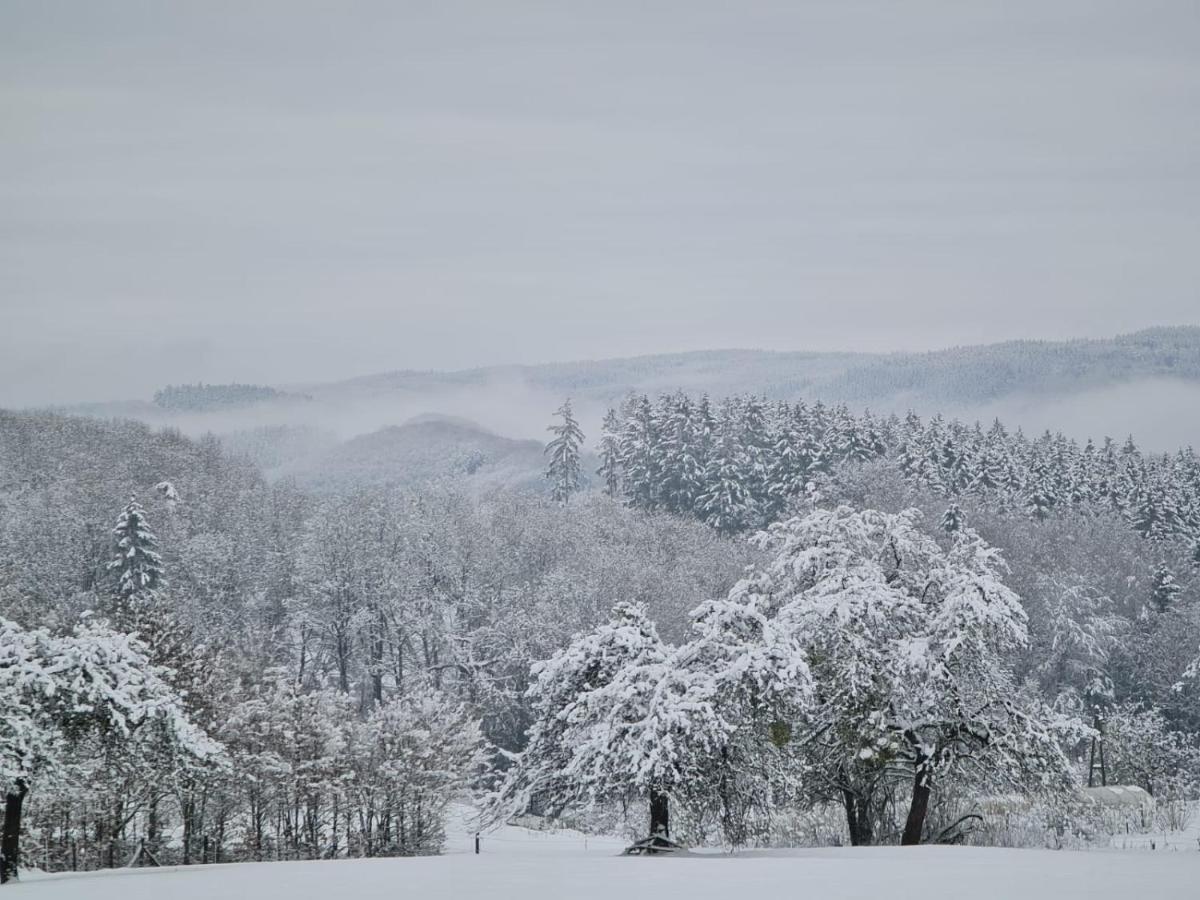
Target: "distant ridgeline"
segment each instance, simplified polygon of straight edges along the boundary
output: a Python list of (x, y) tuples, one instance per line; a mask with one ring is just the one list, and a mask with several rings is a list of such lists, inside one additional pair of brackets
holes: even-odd
[(1014, 341), (920, 353), (893, 354), (856, 364), (820, 385), (821, 395), (848, 401), (874, 402), (878, 398), (912, 394), (930, 402), (981, 403), (1016, 394), (1045, 394), (1081, 390), (1145, 378), (1170, 378), (1200, 382), (1200, 328), (1185, 326), (1154, 328), (1110, 339), (1055, 342), (1039, 341)]
[(266, 402), (285, 400), (311, 400), (310, 396), (282, 391), (266, 386), (241, 384), (208, 385), (202, 383), (194, 385), (169, 385), (154, 394), (154, 404), (161, 408), (174, 411), (204, 411), (244, 407)]
[(1085, 445), (1048, 432), (1035, 439), (1007, 431), (998, 420), (988, 430), (941, 418), (854, 416), (844, 406), (766, 401), (739, 395), (716, 404), (675, 393), (657, 398), (634, 395), (607, 415), (600, 447), (602, 480), (608, 493), (622, 497), (632, 506), (693, 516), (728, 534), (773, 522), (814, 477), (841, 464), (889, 458), (906, 478), (925, 485), (947, 497), (974, 495), (993, 507), (1043, 519), (1064, 510), (1109, 510), (1121, 514), (1135, 531), (1152, 540), (1186, 540), (1200, 564), (1200, 459), (1191, 448), (1162, 456), (1141, 453), (1130, 438), (1121, 446), (1108, 439), (1099, 447), (1089, 440)]

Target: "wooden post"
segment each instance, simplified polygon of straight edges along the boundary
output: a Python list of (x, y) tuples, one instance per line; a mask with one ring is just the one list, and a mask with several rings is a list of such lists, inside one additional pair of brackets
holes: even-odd
[(480, 854), (480, 833), (476, 831), (474, 839), (474, 852), (476, 855)]

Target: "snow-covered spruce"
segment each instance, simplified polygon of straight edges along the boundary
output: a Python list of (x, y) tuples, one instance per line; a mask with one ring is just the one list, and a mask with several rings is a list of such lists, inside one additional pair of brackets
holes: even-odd
[(136, 497), (132, 497), (119, 517), (113, 531), (116, 549), (115, 557), (107, 565), (115, 580), (115, 593), (122, 609), (127, 610), (142, 604), (152, 602), (164, 581), (161, 555), (158, 551), (158, 539), (149, 526), (144, 508), (137, 501)]
[(584, 439), (583, 433), (574, 417), (570, 401), (566, 399), (555, 413), (562, 421), (548, 428), (554, 436), (545, 449), (545, 453), (550, 457), (545, 477), (550, 481), (552, 498), (559, 502), (567, 503), (572, 495), (580, 489), (583, 483), (580, 457)]

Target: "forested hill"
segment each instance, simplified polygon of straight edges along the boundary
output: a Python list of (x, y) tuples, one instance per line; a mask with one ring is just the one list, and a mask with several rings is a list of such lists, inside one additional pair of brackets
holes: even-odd
[(430, 410), (468, 416), (501, 433), (523, 437), (537, 434), (545, 412), (565, 396), (572, 396), (592, 431), (603, 411), (631, 393), (752, 394), (771, 400), (819, 400), (882, 413), (942, 415), (970, 421), (1000, 418), (1029, 432), (1060, 431), (1075, 439), (1121, 437), (1133, 432), (1147, 448), (1166, 450), (1200, 442), (1200, 423), (1178, 414), (1179, 409), (1200, 406), (1200, 326), (1153, 329), (1104, 340), (1018, 341), (921, 353), (871, 354), (724, 350), (527, 366), (502, 366), (451, 372), (400, 371), (322, 385), (307, 385), (302, 389), (327, 406), (381, 407), (385, 404), (405, 404), (409, 415)]
[(831, 401), (855, 401), (870, 404), (912, 399), (956, 404), (993, 400), (1018, 393), (1048, 393), (1084, 390), (1137, 379), (1173, 378), (1200, 383), (1200, 326), (1150, 329), (1106, 340), (1016, 341), (919, 353), (873, 354), (721, 350), (527, 366), (500, 366), (450, 372), (400, 371), (310, 387), (315, 396), (428, 390), (515, 381), (563, 394), (609, 401), (633, 391), (684, 390), (716, 394), (753, 393), (772, 399), (793, 400), (805, 396)]
[(1200, 383), (1200, 326), (1150, 329), (1106, 340), (1078, 340), (1065, 342), (1021, 341), (951, 349), (923, 354), (899, 354), (852, 367), (829, 382), (828, 393), (840, 400), (868, 400), (911, 392), (924, 398), (956, 403), (996, 400), (1014, 393), (1044, 394), (1089, 389), (1124, 381), (1148, 378), (1173, 378)]

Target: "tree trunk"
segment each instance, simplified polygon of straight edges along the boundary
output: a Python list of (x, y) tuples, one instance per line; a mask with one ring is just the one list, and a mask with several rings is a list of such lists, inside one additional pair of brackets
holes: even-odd
[(873, 844), (873, 823), (870, 813), (870, 804), (869, 799), (847, 789), (843, 789), (843, 804), (846, 812), (848, 829), (850, 840), (852, 846), (869, 846)]
[(900, 845), (917, 845), (921, 843), (925, 819), (927, 814), (931, 790), (929, 779), (929, 773), (923, 760), (918, 762), (913, 784), (913, 791), (910, 807)]
[(18, 880), (19, 843), (23, 802), (28, 790), (26, 782), (22, 779), (17, 779), (5, 797), (5, 807), (2, 833), (0, 833), (0, 883)]
[(159, 846), (161, 828), (158, 810), (158, 798), (151, 800), (149, 806), (145, 836), (143, 837), (144, 842), (153, 854)]
[(386, 623), (381, 614), (377, 613), (375, 627), (376, 631), (372, 638), (371, 660), (372, 666), (371, 676), (372, 696), (375, 706), (381, 706), (383, 702), (383, 677)]
[(668, 796), (652, 788), (650, 794), (650, 835), (669, 839), (670, 835), (669, 827)]

